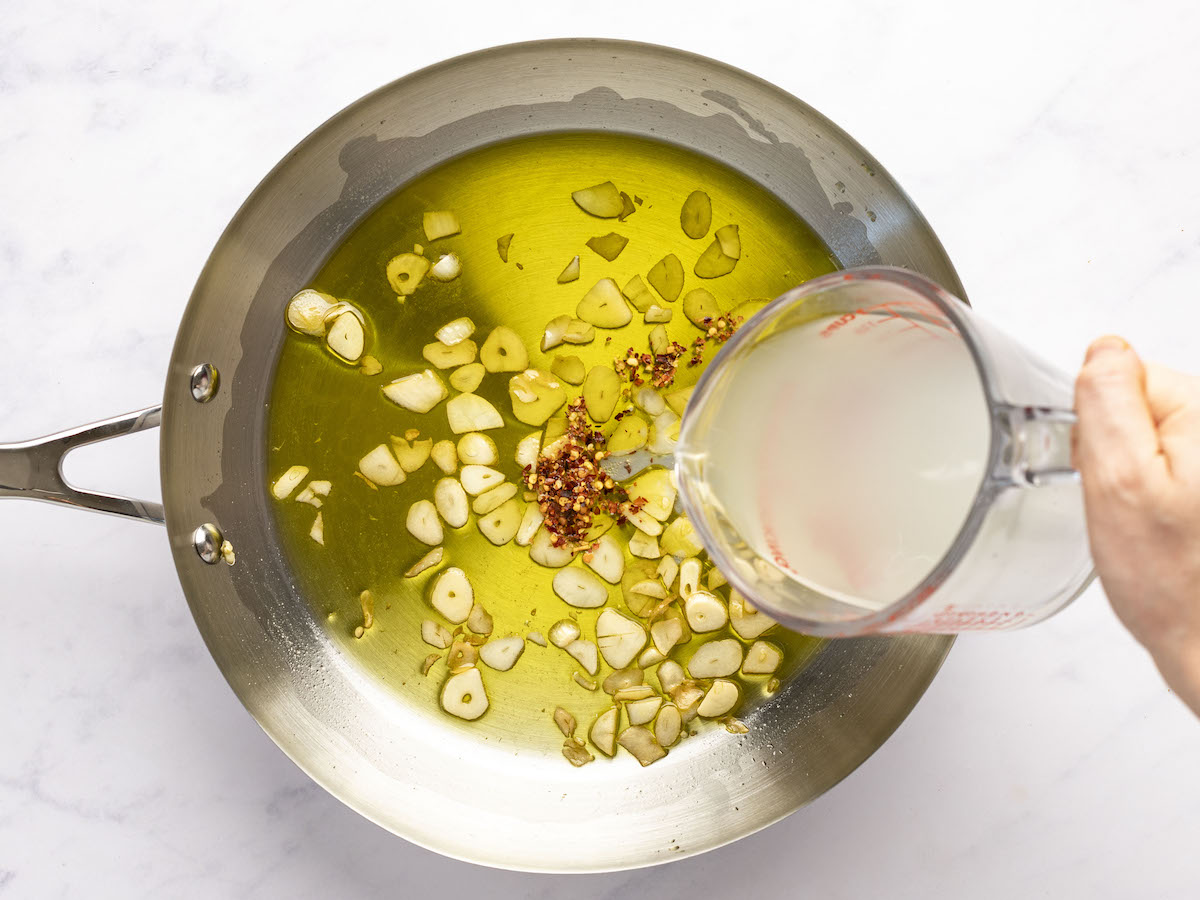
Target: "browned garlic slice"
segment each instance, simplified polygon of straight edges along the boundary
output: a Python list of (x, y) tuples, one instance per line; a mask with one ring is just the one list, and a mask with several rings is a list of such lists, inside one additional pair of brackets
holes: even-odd
[(650, 285), (665, 301), (672, 302), (678, 299), (684, 283), (684, 271), (682, 265), (677, 256), (673, 254), (668, 254), (656, 264), (649, 272), (646, 279)]
[(580, 767), (594, 761), (595, 757), (587, 751), (586, 747), (582, 741), (577, 738), (569, 737), (564, 742), (562, 752), (564, 757), (575, 767)]
[(742, 645), (735, 638), (706, 641), (696, 649), (688, 663), (687, 670), (692, 678), (712, 678), (730, 676), (737, 672), (742, 663)]
[(593, 745), (601, 752), (610, 757), (615, 753), (616, 749), (617, 732), (619, 723), (619, 708), (615, 706), (599, 714), (589, 730), (589, 738)]
[(272, 493), (275, 498), (281, 500), (286, 499), (292, 492), (307, 476), (310, 470), (307, 466), (293, 465), (278, 478), (272, 487)]
[(521, 504), (516, 499), (510, 499), (498, 507), (479, 518), (477, 523), (480, 531), (493, 545), (500, 546), (506, 544), (514, 538), (518, 530), (522, 514)]
[(480, 359), (487, 371), (492, 373), (511, 372), (519, 372), (527, 368), (529, 363), (528, 352), (519, 335), (512, 329), (505, 326), (497, 326), (489, 334), (480, 351)]
[(600, 613), (596, 623), (597, 646), (608, 664), (615, 668), (623, 668), (635, 659), (647, 641), (646, 631), (640, 624), (628, 618), (612, 608), (606, 608)]
[(446, 649), (452, 643), (452, 636), (448, 629), (433, 620), (427, 619), (421, 622), (421, 634), (423, 642), (440, 649)]
[(567, 567), (559, 570), (554, 576), (552, 583), (553, 592), (569, 605), (579, 608), (596, 608), (604, 605), (608, 599), (608, 591), (604, 584), (596, 576), (584, 569), (576, 567)]
[(420, 541), (431, 546), (435, 546), (441, 544), (443, 540), (443, 529), (434, 504), (427, 500), (419, 500), (412, 504), (408, 511), (406, 522), (407, 530)]
[(490, 466), (496, 463), (499, 457), (496, 445), (492, 438), (483, 433), (475, 432), (469, 432), (460, 438), (457, 445), (457, 457), (464, 465)]
[(594, 642), (584, 639), (575, 639), (563, 649), (573, 658), (591, 675), (595, 675), (598, 670), (599, 660), (597, 646)]
[(498, 671), (508, 671), (514, 666), (523, 653), (525, 646), (524, 640), (519, 635), (491, 640), (479, 648), (479, 657), (484, 664)]
[(509, 252), (512, 241), (514, 237), (514, 233), (510, 233), (497, 238), (497, 251), (503, 263), (508, 263)]
[(471, 667), (457, 674), (451, 675), (444, 684), (441, 695), (441, 705), (446, 712), (466, 720), (478, 719), (488, 709), (488, 700), (480, 672), (477, 667)]
[(486, 372), (485, 368), (481, 363), (473, 362), (462, 366), (451, 373), (449, 377), (450, 386), (463, 393), (470, 393), (475, 391), (481, 383)]
[(427, 413), (448, 396), (449, 392), (439, 376), (429, 368), (422, 372), (402, 377), (384, 386), (381, 390), (387, 399), (408, 410), (419, 413)]
[(405, 577), (414, 577), (432, 567), (441, 563), (444, 554), (443, 548), (439, 546), (428, 552), (416, 563), (405, 572)]
[(458, 234), (461, 230), (457, 215), (451, 211), (431, 211), (423, 214), (423, 227), (427, 240), (431, 241)]
[(581, 299), (576, 308), (577, 318), (596, 327), (611, 329), (619, 328), (629, 323), (633, 316), (615, 281), (610, 278), (603, 278), (596, 282)]
[(553, 718), (555, 723), (565, 737), (569, 738), (572, 737), (577, 727), (577, 722), (574, 716), (559, 705), (553, 712)]
[(573, 192), (571, 196), (575, 203), (584, 211), (590, 215), (600, 218), (616, 218), (622, 213), (624, 206), (619, 191), (611, 181), (607, 181), (600, 184)]
[(435, 664), (441, 659), (441, 655), (438, 653), (430, 653), (424, 660), (421, 667), (421, 672), (423, 676), (428, 675), (428, 673)]
[(503, 417), (490, 402), (475, 394), (461, 394), (447, 401), (447, 415), (450, 428), (456, 434), (500, 428), (504, 425)]
[(557, 278), (557, 284), (566, 284), (577, 280), (580, 276), (580, 258), (577, 254), (564, 268)]
[(688, 195), (681, 208), (680, 219), (681, 228), (688, 237), (694, 240), (698, 240), (707, 234), (711, 224), (712, 215), (711, 200), (705, 192), (697, 190)]
[(363, 456), (358, 463), (358, 470), (373, 484), (381, 486), (393, 486), (403, 483), (406, 479), (405, 472), (396, 459), (390, 447), (386, 444), (380, 444)]
[(458, 480), (452, 477), (441, 478), (436, 484), (434, 491), (434, 503), (438, 513), (445, 522), (452, 528), (459, 528), (466, 524), (469, 517), (469, 503), (466, 493)]
[(722, 716), (730, 712), (737, 704), (740, 698), (740, 692), (736, 683), (723, 679), (716, 679), (706, 693), (697, 710), (700, 716), (706, 718), (714, 718)]
[(618, 738), (618, 743), (633, 755), (642, 766), (647, 766), (665, 757), (668, 753), (656, 741), (652, 732), (644, 726), (637, 725), (624, 729)]

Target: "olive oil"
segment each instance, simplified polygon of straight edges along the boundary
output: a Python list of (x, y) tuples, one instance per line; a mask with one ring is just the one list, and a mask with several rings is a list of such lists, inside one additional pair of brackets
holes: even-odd
[[(620, 134), (564, 132), (491, 145), (447, 162), (405, 186), (375, 209), (325, 262), (309, 287), (352, 304), (363, 314), (367, 354), (381, 364), (381, 373), (340, 360), (318, 339), (291, 332), (284, 344), (270, 397), (268, 471), (273, 480), (294, 464), (309, 467), (308, 478), (330, 481), (329, 495), (321, 498), (322, 544), (309, 535), (318, 509), (290, 498), (273, 502), (282, 544), (311, 608), (348, 663), (393, 691), (402, 707), (507, 746), (557, 754), (564, 738), (550, 716), (560, 706), (577, 718), (579, 738), (613, 699), (601, 690), (589, 691), (578, 680), (600, 682), (612, 670), (602, 662), (594, 679), (564, 650), (527, 640), (520, 660), (506, 673), (481, 667), (490, 706), (477, 721), (461, 722), (440, 711), (439, 694), (448, 674), (445, 653), (421, 641), (422, 620), (443, 621), (429, 604), (430, 585), (447, 566), (461, 567), (470, 577), (476, 599), (494, 619), (493, 637), (547, 635), (556, 621), (572, 618), (592, 640), (599, 609), (572, 609), (550, 590), (554, 571), (531, 562), (528, 546), (492, 546), (471, 518), (461, 529), (445, 525), (442, 562), (410, 579), (404, 572), (431, 550), (405, 528), (410, 505), (434, 497), (434, 484), (446, 475), (431, 460), (394, 487), (377, 487), (355, 473), (360, 459), (373, 447), (416, 429), (422, 439), (459, 441), (448, 426), (445, 402), (421, 415), (386, 400), (380, 389), (392, 380), (432, 367), (421, 353), (439, 328), (462, 316), (471, 318), (479, 345), (496, 326), (512, 328), (523, 339), (531, 366), (550, 373), (556, 357), (578, 356), (587, 369), (623, 358), (628, 348), (645, 353), (651, 328), (639, 311), (619, 329), (596, 328), (594, 341), (539, 350), (543, 331), (551, 318), (574, 314), (583, 295), (603, 277), (624, 286), (635, 273), (645, 280), (667, 254), (675, 254), (685, 271), (681, 298), (671, 303), (655, 294), (657, 305), (672, 310), (668, 337), (688, 347), (703, 333), (683, 314), (682, 294), (703, 286), (726, 311), (748, 300), (766, 300), (837, 265), (812, 230), (766, 190), (718, 162), (675, 146)], [(539, 429), (516, 421), (507, 389), (511, 373), (488, 373), (475, 391), (504, 415), (506, 427), (486, 432), (499, 448), (497, 468), (524, 491), (514, 454), (518, 441)], [(389, 261), (417, 246), (430, 263), (451, 252), (461, 261), (461, 274), (444, 284), (427, 277), (401, 302), (386, 275)], [(729, 273), (702, 281), (693, 272), (718, 227), (737, 225), (741, 255)], [(572, 201), (572, 192), (610, 181), (631, 199), (622, 218), (596, 218)], [(801, 668), (820, 642), (776, 628), (763, 636), (783, 649), (780, 680)], [(425, 213), (444, 210), (456, 214), (461, 233), (429, 241), (422, 227)], [(694, 239), (680, 227), (684, 202), (689, 233), (699, 233), (693, 194), (700, 190), (711, 199), (711, 226)], [(762, 695), (770, 678), (743, 678), (743, 702), (733, 713), (743, 716)], [(680, 362), (673, 387), (691, 386), (717, 348), (709, 345), (699, 366)], [(728, 626), (672, 653), (682, 664), (705, 639), (731, 637)], [(368, 589), (374, 600), (373, 622), (366, 629), (359, 595)], [(624, 610), (620, 586), (610, 588), (609, 606)], [(614, 529), (624, 546), (634, 529), (627, 523)], [(442, 656), (424, 675), (421, 664), (434, 651)], [(611, 418), (601, 429), (609, 434), (620, 424)], [(684, 731), (708, 727), (697, 717)], [(645, 682), (659, 686), (650, 667)], [(564, 383), (571, 399), (580, 388)], [(727, 599), (728, 586), (713, 592)]]

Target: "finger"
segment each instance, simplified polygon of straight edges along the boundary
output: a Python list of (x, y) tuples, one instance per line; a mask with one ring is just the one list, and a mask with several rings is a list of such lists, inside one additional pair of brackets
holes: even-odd
[(1145, 394), (1145, 373), (1140, 359), (1121, 338), (1107, 337), (1094, 342), (1089, 349), (1076, 383), (1076, 410), (1079, 417), (1077, 461), (1087, 489), (1090, 484), (1102, 490), (1114, 488), (1123, 490), (1135, 487), (1143, 478), (1150, 477), (1154, 468), (1162, 466), (1158, 437)]
[(1159, 442), (1173, 476), (1189, 472), (1193, 478), (1200, 468), (1200, 378), (1183, 374), (1161, 365), (1146, 364), (1146, 390), (1148, 405), (1157, 429)]

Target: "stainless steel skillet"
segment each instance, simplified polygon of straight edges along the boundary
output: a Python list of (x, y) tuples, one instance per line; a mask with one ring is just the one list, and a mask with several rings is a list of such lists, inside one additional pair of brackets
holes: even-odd
[[(964, 292), (935, 234), (890, 176), (843, 131), (802, 102), (765, 82), (714, 61), (663, 47), (601, 40), (559, 40), (501, 47), (450, 60), (401, 79), (356, 102), (305, 139), (259, 185), (222, 235), (201, 275), (181, 322), (161, 406), (41, 440), (0, 446), (0, 495), (49, 500), (166, 524), (179, 576), (201, 634), (230, 685), (263, 728), (293, 760), (335, 796), (387, 829), (438, 852), (492, 866), (539, 871), (590, 871), (636, 867), (694, 854), (740, 838), (798, 809), (846, 776), (886, 740), (920, 698), (949, 650), (951, 638), (922, 636), (832, 642), (767, 704), (748, 717), (749, 734), (688, 740), (656, 766), (596, 765), (577, 770), (535, 754), (469, 740), (432, 711), (406, 705), (339, 654), (311, 613), (280, 550), (266, 490), (266, 410), (283, 335), (283, 306), (367, 212), (406, 181), (452, 156), (497, 140), (549, 131), (617, 130), (677, 143), (717, 158), (765, 186), (812, 225), (844, 266), (881, 262), (920, 270), (960, 297)], [(74, 446), (158, 425), (161, 417), (162, 505), (80, 492), (61, 479), (60, 458)], [(220, 565), (218, 548), (224, 537), (237, 547), (237, 566)]]

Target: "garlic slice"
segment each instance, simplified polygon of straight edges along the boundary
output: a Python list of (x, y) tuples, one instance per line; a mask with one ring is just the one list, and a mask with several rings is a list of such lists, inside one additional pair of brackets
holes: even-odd
[(583, 361), (577, 356), (571, 355), (569, 356), (555, 356), (551, 363), (551, 373), (567, 383), (573, 385), (581, 385), (584, 379), (586, 371)]
[(741, 668), (743, 674), (750, 675), (772, 674), (778, 668), (782, 661), (782, 650), (774, 644), (760, 640), (754, 642), (747, 652)]
[(619, 508), (622, 515), (639, 530), (651, 536), (656, 536), (662, 533), (663, 529), (662, 524), (652, 516), (642, 510), (636, 510), (628, 503), (622, 503)]
[(649, 429), (647, 422), (638, 415), (632, 414), (623, 417), (608, 439), (608, 450), (610, 454), (624, 454), (640, 449), (646, 445)]
[(519, 372), (527, 368), (529, 364), (528, 352), (520, 336), (512, 329), (505, 326), (497, 326), (491, 331), (480, 350), (480, 360), (489, 373)]
[(440, 377), (429, 368), (422, 372), (406, 376), (395, 380), (382, 388), (383, 394), (391, 401), (404, 408), (417, 413), (427, 413), (450, 394)]
[(731, 589), (729, 607), (730, 623), (733, 630), (737, 635), (745, 640), (754, 640), (775, 625), (775, 621), (765, 614), (759, 611), (737, 591)]
[(599, 662), (597, 646), (594, 642), (584, 639), (575, 639), (563, 649), (573, 658), (591, 675), (595, 675), (598, 670)]
[(531, 559), (540, 565), (551, 568), (560, 568), (568, 564), (573, 557), (572, 552), (564, 546), (554, 547), (553, 536), (542, 526), (536, 532), (531, 542), (529, 554)]
[(550, 320), (545, 327), (540, 345), (540, 349), (545, 352), (561, 344), (567, 329), (571, 321), (571, 317), (567, 315), (560, 315)]
[(326, 337), (326, 344), (335, 355), (349, 363), (356, 363), (362, 355), (365, 347), (365, 335), (362, 323), (357, 315), (351, 312), (345, 312), (338, 316), (330, 327)]
[(575, 767), (580, 767), (594, 761), (595, 757), (587, 750), (583, 742), (576, 738), (573, 737), (565, 739), (562, 750), (563, 756)]
[(681, 567), (675, 561), (673, 557), (668, 556), (662, 558), (657, 569), (656, 573), (664, 586), (670, 590)]
[[(485, 465), (475, 464), (463, 465), (460, 475), (462, 486), (467, 493), (473, 496), (481, 494), (503, 483), (505, 479), (502, 473)], [(460, 443), (459, 451), (461, 456), (462, 448)]]
[(638, 725), (626, 728), (618, 738), (618, 743), (633, 755), (643, 767), (650, 765), (666, 756), (667, 752), (657, 743), (652, 732), (644, 726)]
[(555, 708), (553, 715), (553, 720), (564, 736), (568, 738), (572, 737), (577, 727), (577, 722), (574, 716), (560, 706)]
[(659, 711), (654, 727), (654, 735), (661, 747), (672, 747), (678, 739), (681, 731), (682, 721), (679, 709), (671, 703), (666, 703)]
[(474, 431), (488, 430), (503, 427), (504, 421), (501, 415), (491, 403), (475, 394), (460, 394), (447, 402), (447, 415), (449, 425), (453, 433), (458, 434)]
[(458, 234), (461, 230), (458, 218), (453, 211), (431, 211), (423, 214), (423, 227), (427, 240), (431, 241)]
[(486, 665), (498, 671), (508, 671), (514, 666), (523, 653), (525, 646), (524, 640), (518, 636), (511, 636), (506, 638), (494, 639), (489, 641), (479, 648), (479, 658)]
[(604, 584), (593, 574), (584, 569), (576, 567), (561, 568), (554, 576), (552, 586), (554, 593), (566, 603), (577, 608), (596, 608), (604, 605), (608, 599), (608, 591)]
[(669, 470), (661, 468), (654, 468), (648, 470), (626, 485), (628, 496), (632, 501), (643, 497), (646, 501), (641, 510), (661, 522), (665, 522), (673, 513), (677, 492)]
[(741, 249), (739, 226), (735, 224), (729, 224), (719, 228), (714, 232), (714, 236), (718, 243), (722, 252), (725, 256), (735, 260), (740, 259)]
[(558, 648), (564, 649), (574, 641), (580, 637), (581, 631), (579, 625), (571, 619), (561, 619), (553, 624), (548, 631), (549, 642)]
[(566, 284), (577, 280), (580, 276), (580, 258), (577, 254), (564, 268), (557, 278), (557, 284)]
[(421, 635), (424, 642), (439, 649), (445, 649), (450, 646), (453, 638), (449, 630), (433, 620), (427, 619), (421, 622)]
[(538, 431), (530, 434), (520, 440), (515, 448), (514, 461), (523, 469), (528, 466), (536, 465), (542, 438), (542, 432)]
[(684, 314), (693, 324), (702, 329), (707, 330), (710, 326), (709, 320), (714, 320), (722, 315), (721, 309), (714, 296), (704, 288), (698, 288), (691, 291), (684, 297), (682, 306)]
[(649, 646), (642, 651), (638, 658), (637, 662), (638, 666), (645, 668), (650, 668), (664, 660), (665, 656), (661, 653), (653, 646)]
[(611, 608), (607, 608), (600, 613), (596, 623), (597, 646), (608, 664), (615, 668), (623, 668), (635, 659), (647, 641), (646, 631), (641, 625)]
[(456, 369), (448, 376), (451, 387), (463, 393), (470, 393), (475, 391), (481, 383), (486, 371), (485, 367), (481, 363), (471, 362)]
[(495, 509), (480, 517), (477, 522), (479, 530), (493, 545), (500, 546), (506, 544), (514, 538), (518, 530), (522, 514), (521, 506), (517, 500), (510, 499)]
[(589, 343), (594, 340), (595, 332), (593, 325), (576, 318), (572, 318), (569, 322), (566, 330), (563, 335), (563, 342), (577, 345)]
[(466, 620), (474, 604), (474, 595), (472, 586), (465, 572), (458, 567), (451, 567), (441, 572), (431, 588), (430, 604), (449, 621), (458, 625)]
[(527, 638), (529, 641), (542, 647), (547, 647), (547, 642), (545, 637), (540, 631), (532, 631), (528, 633)]
[(711, 279), (723, 276), (731, 272), (736, 265), (737, 259), (725, 255), (722, 251), (720, 241), (714, 237), (714, 239), (700, 256), (694, 267), (694, 273), (698, 278)]
[(628, 243), (628, 239), (614, 231), (605, 235), (594, 237), (586, 241), (586, 245), (598, 255), (611, 263), (617, 258)]
[(600, 218), (616, 218), (622, 213), (624, 206), (619, 191), (611, 181), (606, 182), (573, 192), (571, 196), (575, 203), (584, 211), (590, 215)]
[(373, 356), (368, 355), (362, 358), (359, 370), (363, 375), (370, 377), (378, 374), (383, 371), (383, 367), (379, 360)]
[(718, 588), (727, 584), (725, 576), (715, 567), (711, 567), (707, 575), (707, 587), (710, 592), (714, 592)]
[(654, 623), (650, 628), (651, 637), (654, 647), (665, 656), (669, 654), (674, 647), (683, 640), (683, 629), (681, 621), (675, 618), (667, 618)]
[(446, 712), (466, 720), (478, 719), (488, 709), (488, 702), (479, 668), (471, 667), (457, 674), (451, 675), (444, 684), (441, 695), (441, 705)]
[(694, 240), (702, 238), (707, 234), (711, 225), (712, 213), (711, 200), (705, 192), (697, 190), (688, 195), (682, 206), (680, 216), (681, 228), (688, 237)]
[(610, 757), (615, 753), (619, 714), (619, 709), (615, 706), (599, 714), (589, 730), (589, 739), (599, 751)]
[(468, 629), (476, 635), (489, 635), (493, 631), (494, 623), (493, 617), (479, 604), (475, 603), (472, 607), (466, 619), (466, 625)]
[(478, 515), (483, 516), (493, 511), (515, 496), (517, 492), (517, 486), (510, 482), (506, 482), (479, 495), (472, 504), (472, 510)]
[(669, 323), (673, 317), (673, 310), (669, 308), (664, 308), (653, 303), (644, 313), (644, 321), (648, 324), (656, 324)]
[(662, 556), (657, 537), (635, 530), (629, 541), (629, 549), (631, 554), (636, 557), (646, 559), (656, 559)]
[(699, 587), (701, 572), (701, 565), (700, 560), (694, 557), (688, 557), (679, 566), (679, 577), (680, 581), (679, 592), (684, 600), (688, 599)]
[(320, 545), (324, 546), (323, 512), (318, 511), (315, 518), (309, 534), (312, 539)]
[(448, 322), (435, 332), (435, 337), (442, 343), (448, 346), (452, 346), (470, 337), (475, 332), (475, 323), (468, 317), (461, 317)]
[(604, 365), (591, 368), (583, 380), (582, 394), (589, 415), (596, 423), (607, 422), (611, 417), (620, 398), (622, 386), (621, 379), (612, 367)]
[(512, 241), (514, 237), (514, 233), (510, 233), (497, 238), (497, 251), (503, 263), (508, 263), (509, 252)]
[(660, 394), (649, 386), (638, 389), (632, 397), (635, 406), (653, 418), (662, 414), (666, 410), (665, 402)]
[(664, 395), (667, 406), (678, 415), (682, 416), (686, 408), (687, 403), (694, 390), (694, 386), (683, 388), (679, 388)]
[(462, 268), (461, 260), (455, 253), (448, 253), (439, 257), (430, 269), (429, 274), (434, 280), (445, 283), (454, 280), (461, 274)]
[(419, 500), (412, 504), (408, 511), (406, 522), (407, 530), (420, 541), (431, 546), (440, 545), (443, 540), (443, 529), (434, 504), (427, 500)]
[(733, 682), (723, 679), (716, 679), (700, 703), (697, 712), (701, 717), (714, 718), (722, 716), (730, 712), (737, 704), (740, 698), (740, 692), (738, 686)]
[(617, 689), (613, 694), (614, 700), (623, 702), (630, 701), (639, 701), (650, 697), (654, 695), (653, 688), (645, 684), (640, 684)]
[(644, 673), (640, 667), (631, 666), (622, 669), (618, 669), (609, 674), (602, 683), (602, 690), (611, 695), (627, 688), (644, 685)]
[(402, 299), (413, 294), (420, 285), (430, 266), (430, 262), (418, 253), (402, 253), (391, 259), (386, 268), (386, 276), (392, 288)]
[(478, 347), (474, 341), (467, 339), (450, 346), (437, 341), (422, 346), (422, 355), (429, 363), (439, 369), (447, 369), (465, 365), (474, 361), (478, 351)]
[(665, 301), (672, 302), (678, 299), (684, 283), (684, 272), (681, 262), (675, 254), (668, 254), (656, 264), (649, 272), (646, 279), (649, 284)]
[(638, 312), (645, 313), (655, 304), (654, 296), (647, 287), (639, 275), (634, 275), (621, 290), (623, 295)]
[(519, 421), (532, 426), (542, 425), (566, 402), (567, 394), (558, 379), (549, 373), (535, 369), (528, 369), (510, 378), (509, 384), (509, 394), (514, 415)]
[(664, 529), (660, 542), (663, 552), (679, 558), (690, 556), (698, 556), (704, 552), (704, 548), (695, 534), (694, 528), (688, 517), (680, 515)]
[(629, 323), (633, 316), (615, 281), (609, 277), (598, 280), (579, 302), (576, 309), (577, 318), (596, 327), (611, 329), (619, 328)]
[(728, 638), (717, 640), (710, 640), (700, 645), (693, 654), (687, 665), (688, 674), (694, 678), (713, 678), (734, 675), (742, 665), (742, 645), (736, 639)]
[(442, 440), (433, 445), (431, 449), (431, 458), (441, 471), (447, 475), (455, 473), (457, 467), (457, 453), (454, 442), (448, 440)]
[(519, 546), (529, 546), (533, 540), (534, 536), (544, 521), (544, 516), (535, 503), (529, 503), (525, 508), (515, 536), (515, 543)]
[(324, 336), (326, 329), (325, 317), (334, 304), (333, 297), (311, 289), (304, 289), (293, 296), (289, 302), (286, 313), (287, 322), (295, 330), (306, 335), (318, 337)]
[(431, 453), (433, 443), (432, 439), (410, 441), (393, 435), (391, 439), (393, 455), (407, 475), (417, 471), (425, 464)]
[(460, 438), (457, 445), (457, 457), (464, 465), (485, 466), (490, 466), (496, 463), (499, 457), (496, 445), (492, 438), (480, 432), (469, 432)]
[(442, 560), (444, 553), (443, 548), (439, 546), (428, 552), (410, 568), (405, 573), (405, 577), (412, 578), (430, 568), (439, 564)]
[(685, 681), (685, 674), (681, 665), (674, 660), (668, 659), (660, 664), (656, 672), (663, 694), (671, 694)]
[(293, 465), (278, 478), (272, 487), (272, 493), (275, 498), (281, 500), (286, 499), (292, 492), (307, 476), (310, 470), (307, 466)]
[(625, 570), (624, 553), (616, 537), (611, 534), (605, 534), (599, 538), (591, 549), (584, 553), (583, 560), (586, 565), (611, 584), (618, 584), (621, 580)]
[(625, 707), (626, 715), (631, 726), (644, 725), (652, 721), (662, 705), (663, 699), (659, 696), (653, 696), (642, 699), (626, 702)]
[(358, 471), (375, 485), (384, 486), (393, 486), (403, 483), (406, 479), (405, 472), (396, 459), (390, 447), (386, 444), (380, 444), (374, 448), (361, 458), (358, 463)]
[(452, 477), (447, 477), (439, 480), (436, 484), (434, 490), (434, 503), (438, 513), (445, 522), (452, 528), (459, 528), (467, 523), (469, 516), (469, 503), (466, 493), (458, 480)]
[(703, 633), (719, 630), (728, 622), (729, 616), (724, 603), (716, 596), (706, 591), (696, 590), (685, 600), (684, 608), (689, 626), (694, 632)]

